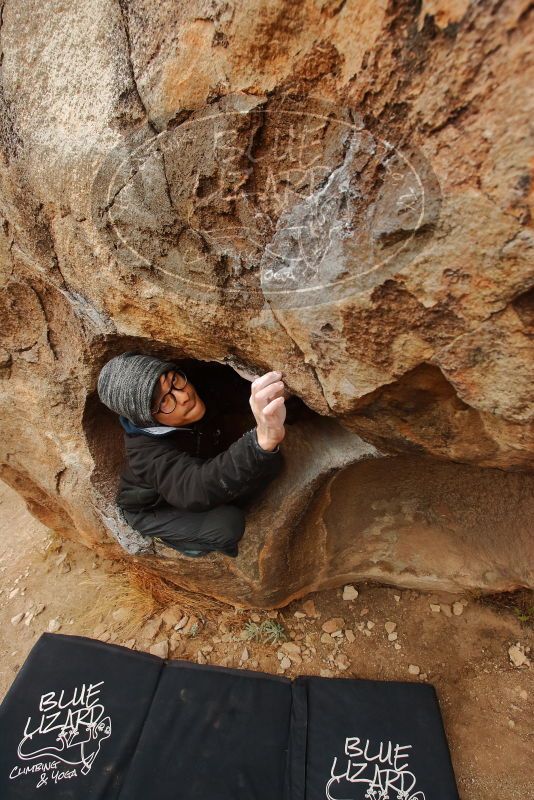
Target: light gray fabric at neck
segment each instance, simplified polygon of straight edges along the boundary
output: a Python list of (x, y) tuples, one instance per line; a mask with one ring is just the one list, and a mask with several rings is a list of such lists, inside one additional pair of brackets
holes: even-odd
[(140, 427), (157, 426), (157, 421), (153, 418), (150, 410), (152, 405), (152, 395), (157, 382), (161, 374), (171, 369), (176, 369), (176, 362), (163, 361), (155, 357), (133, 352), (126, 352), (113, 358), (105, 364), (99, 375), (97, 389), (100, 400), (113, 411), (127, 418), (135, 425)]

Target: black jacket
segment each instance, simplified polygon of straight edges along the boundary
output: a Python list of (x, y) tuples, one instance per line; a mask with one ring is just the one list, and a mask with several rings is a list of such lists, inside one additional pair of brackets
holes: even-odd
[(209, 397), (206, 401), (206, 413), (202, 419), (187, 426), (174, 428), (172, 432), (157, 435), (144, 432), (121, 415), (120, 421), (124, 431), (126, 462), (120, 476), (116, 497), (117, 504), (124, 510), (135, 511), (172, 506), (191, 511), (204, 511), (242, 496), (258, 493), (279, 473), (283, 463), (282, 451), (265, 451), (258, 445), (255, 427), (248, 431), (220, 453), (221, 427), (213, 405), (218, 401)]

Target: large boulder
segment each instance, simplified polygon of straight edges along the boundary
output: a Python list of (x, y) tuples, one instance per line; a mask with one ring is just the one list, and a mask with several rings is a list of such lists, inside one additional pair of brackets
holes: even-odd
[(155, 554), (135, 557), (153, 571), (195, 591), (205, 583), (216, 597), (247, 607), (277, 607), (317, 589), (368, 579), (410, 588), (456, 592), (512, 590), (518, 586), (534, 586), (534, 567), (530, 521), (534, 516), (534, 481), (530, 475), (474, 467), (417, 456), (381, 457), (355, 436), (351, 439), (334, 421), (296, 423), (288, 432), (286, 467), (278, 481), (251, 510), (238, 560), (212, 554), (200, 565), (157, 543)]
[[(0, 139), (1, 477), (23, 494), (32, 513), (67, 536), (141, 562), (167, 579), (243, 605), (279, 605), (312, 588), (365, 577), (406, 585), (492, 590), (532, 585), (533, 545), (528, 526), (533, 460), (532, 347), (534, 234), (532, 228), (533, 33), (527, 0), (405, 3), (265, 0), (249, 3), (89, 0), (0, 2)], [(282, 446), (287, 461), (284, 473), (250, 511), (241, 554), (235, 563), (219, 555), (192, 562), (135, 534), (112, 503), (123, 454), (119, 420), (100, 405), (94, 389), (100, 368), (111, 356), (132, 349), (234, 371), (248, 377), (281, 367), (290, 389), (309, 413), (298, 414)]]

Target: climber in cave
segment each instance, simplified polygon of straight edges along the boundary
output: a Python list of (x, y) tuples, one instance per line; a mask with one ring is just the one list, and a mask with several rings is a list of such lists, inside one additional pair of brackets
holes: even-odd
[(219, 453), (218, 407), (223, 399), (215, 387), (203, 387), (201, 398), (193, 385), (175, 363), (139, 353), (127, 352), (113, 358), (104, 365), (98, 377), (98, 396), (105, 405), (118, 414), (123, 428), (127, 463), (120, 476), (116, 500), (130, 526), (144, 535), (156, 537), (189, 557), (199, 557), (216, 550), (234, 558), (238, 553), (238, 543), (245, 530), (245, 512), (242, 505), (255, 498), (279, 472), (283, 463), (280, 445), (285, 435), (284, 425), (286, 417), (285, 399), (288, 395), (280, 372), (270, 371), (252, 381), (249, 404), (257, 424)]

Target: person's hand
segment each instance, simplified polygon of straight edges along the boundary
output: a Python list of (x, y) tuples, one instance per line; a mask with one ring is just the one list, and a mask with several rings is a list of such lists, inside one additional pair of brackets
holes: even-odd
[(251, 395), (249, 403), (257, 423), (257, 437), (259, 445), (263, 449), (273, 451), (285, 436), (284, 424), (286, 416), (285, 399), (289, 395), (281, 378), (283, 373), (276, 371), (271, 371), (255, 379), (251, 385)]

